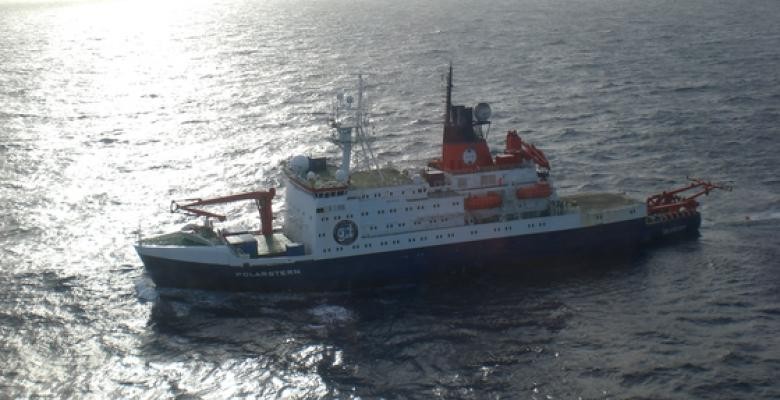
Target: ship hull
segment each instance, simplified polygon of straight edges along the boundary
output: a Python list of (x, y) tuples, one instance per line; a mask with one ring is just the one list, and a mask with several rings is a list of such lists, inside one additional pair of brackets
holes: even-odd
[(661, 242), (670, 240), (674, 240), (681, 237), (689, 237), (693, 235), (697, 235), (701, 222), (701, 218), (700, 213), (696, 212), (690, 214), (673, 217), (649, 217), (645, 229), (644, 238), (644, 242)]
[(643, 218), (576, 229), (508, 237), (338, 258), (305, 261), (273, 266), (238, 267), (225, 265), (196, 263), (141, 255), (147, 272), (158, 287), (193, 288), (226, 291), (293, 291), (340, 290), (415, 283), (460, 274), (488, 271), (511, 272), (533, 268), (540, 269), (572, 260), (581, 260), (585, 257), (596, 258), (622, 256), (635, 253), (643, 244), (660, 238), (687, 235), (697, 231), (700, 222), (699, 215), (695, 215), (649, 226)]

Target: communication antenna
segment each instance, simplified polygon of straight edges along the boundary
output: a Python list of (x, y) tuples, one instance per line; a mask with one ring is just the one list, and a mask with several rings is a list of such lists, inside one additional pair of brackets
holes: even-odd
[(369, 116), (369, 108), (364, 94), (365, 87), (362, 73), (357, 75), (358, 79), (357, 92), (357, 104), (352, 96), (339, 93), (336, 97), (331, 117), (331, 126), (335, 131), (331, 140), (342, 149), (342, 163), (339, 174), (344, 180), (349, 178), (353, 143), (358, 145), (355, 154), (357, 164), (363, 163), (366, 169), (378, 171), (380, 178), (384, 183), (384, 178), (370, 143), (369, 134), (371, 127)]

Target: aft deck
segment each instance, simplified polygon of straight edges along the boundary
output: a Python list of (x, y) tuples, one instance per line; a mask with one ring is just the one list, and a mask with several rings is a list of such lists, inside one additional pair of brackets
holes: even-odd
[(218, 233), (209, 227), (197, 226), (184, 230), (142, 239), (140, 243), (143, 246), (175, 246), (179, 247), (202, 246), (228, 246), (239, 256), (251, 258), (256, 258), (283, 255), (303, 255), (303, 246), (292, 241), (282, 233), (275, 233), (271, 235), (263, 235), (258, 231), (246, 231), (240, 232)]
[(256, 232), (243, 232), (239, 233), (230, 233), (225, 236), (225, 241), (239, 256), (251, 258), (258, 258), (285, 255), (303, 255), (303, 246), (292, 241), (281, 233), (275, 233), (271, 235), (263, 235)]
[(584, 212), (598, 211), (625, 207), (627, 206), (636, 205), (641, 202), (624, 195), (612, 193), (583, 193), (573, 195), (561, 196), (561, 200), (572, 206), (577, 206)]
[(196, 226), (189, 229), (160, 235), (141, 239), (139, 244), (143, 245), (162, 246), (213, 246), (223, 244), (219, 236), (211, 228), (200, 226)]

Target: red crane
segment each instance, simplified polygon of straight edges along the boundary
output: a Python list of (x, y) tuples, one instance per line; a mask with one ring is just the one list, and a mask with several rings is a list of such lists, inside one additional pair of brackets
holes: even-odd
[(506, 147), (505, 153), (510, 154), (517, 154), (524, 159), (531, 160), (538, 165), (543, 168), (550, 170), (550, 165), (548, 160), (542, 151), (537, 148), (534, 145), (524, 141), (518, 135), (516, 130), (511, 130), (507, 132)]
[(190, 215), (207, 217), (208, 218), (215, 218), (220, 221), (224, 221), (227, 218), (223, 215), (210, 212), (195, 208), (194, 207), (228, 203), (247, 200), (254, 200), (261, 218), (261, 230), (263, 235), (271, 235), (273, 230), (272, 223), (272, 200), (275, 195), (275, 189), (271, 188), (266, 191), (256, 191), (206, 199), (190, 199), (171, 202), (170, 211), (173, 212), (182, 211)]
[[(703, 195), (708, 195), (713, 189), (720, 189), (730, 191), (731, 187), (712, 183), (704, 180), (693, 178), (688, 179), (692, 182), (688, 185), (678, 189), (653, 195), (647, 198), (647, 209), (648, 215), (679, 212), (682, 211), (695, 212), (699, 204), (695, 199)], [(701, 188), (701, 190), (694, 194), (687, 197), (682, 196), (681, 193), (697, 188)]]

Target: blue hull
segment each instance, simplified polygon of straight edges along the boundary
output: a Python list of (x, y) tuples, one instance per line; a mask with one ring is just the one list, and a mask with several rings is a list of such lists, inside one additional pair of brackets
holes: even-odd
[(241, 267), (183, 262), (146, 256), (142, 257), (146, 270), (158, 287), (194, 288), (227, 291), (272, 291), (339, 290), (413, 283), (463, 273), (489, 271), (516, 271), (534, 267), (540, 268), (586, 257), (604, 258), (635, 253), (643, 244), (663, 238), (697, 233), (700, 222), (699, 214), (648, 225), (644, 218), (617, 223), (593, 226), (579, 229), (414, 249), (315, 261), (292, 263), (288, 265), (269, 267)]
[(698, 230), (700, 226), (701, 220), (701, 215), (697, 212), (696, 213), (685, 215), (679, 215), (673, 218), (663, 218), (659, 217), (659, 220), (654, 222), (648, 222), (645, 227), (643, 242), (656, 242), (668, 240), (673, 240), (680, 237), (689, 236), (698, 234)]

